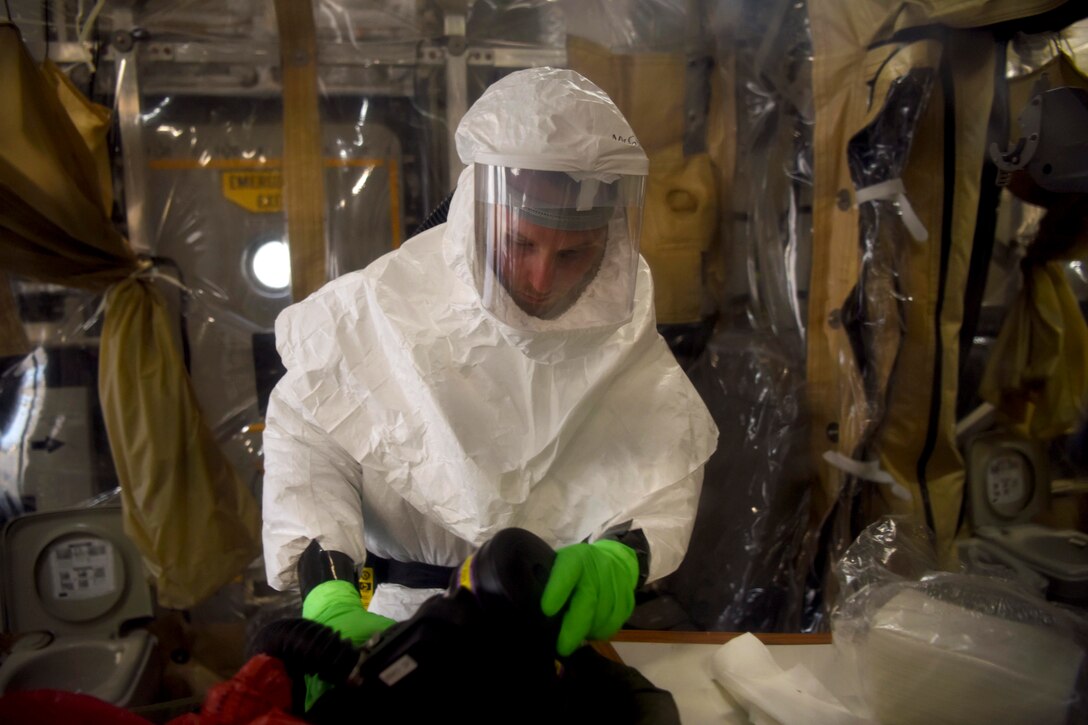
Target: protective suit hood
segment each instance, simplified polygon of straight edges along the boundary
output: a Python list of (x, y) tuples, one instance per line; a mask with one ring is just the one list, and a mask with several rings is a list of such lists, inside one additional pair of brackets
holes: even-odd
[[(643, 278), (638, 250), (644, 184), (649, 163), (621, 112), (604, 92), (573, 70), (534, 68), (513, 73), (490, 86), (465, 114), (456, 132), (457, 151), (467, 167), (459, 179), (446, 226), (446, 260), (458, 276), (477, 290), (482, 308), (497, 324), (505, 338), (536, 359), (554, 361), (558, 356), (576, 355), (639, 315), (651, 314), (648, 274)], [(558, 316), (528, 313), (524, 297), (538, 290), (517, 289), (526, 282), (506, 266), (518, 257), (520, 230), (495, 220), (516, 218), (521, 211), (541, 225), (577, 229), (587, 214), (591, 218), (603, 212), (606, 248), (590, 282)], [(550, 175), (538, 191), (554, 195), (557, 185), (567, 184), (567, 199), (536, 197), (549, 208), (526, 208), (519, 192), (507, 193)], [(615, 207), (597, 207), (601, 202)]]
[(583, 76), (572, 70), (541, 67), (515, 72), (492, 84), (467, 112), (456, 132), (456, 145), (461, 161), (467, 165), (478, 163), (509, 167), (581, 173), (647, 175), (649, 166), (648, 159), (629, 124), (607, 94)]

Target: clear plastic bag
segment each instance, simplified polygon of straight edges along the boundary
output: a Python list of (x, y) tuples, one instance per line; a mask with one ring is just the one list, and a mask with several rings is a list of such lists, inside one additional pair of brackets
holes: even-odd
[(1057, 723), (1085, 721), (1087, 680), (1083, 668), (1088, 638), (1088, 623), (1083, 614), (1048, 602), (1010, 580), (969, 573), (933, 571), (935, 556), (928, 530), (888, 517), (868, 526), (835, 567), (842, 595), (833, 610), (831, 620), (835, 646), (846, 662), (855, 662), (860, 686), (873, 717), (881, 723), (936, 722), (963, 723)]

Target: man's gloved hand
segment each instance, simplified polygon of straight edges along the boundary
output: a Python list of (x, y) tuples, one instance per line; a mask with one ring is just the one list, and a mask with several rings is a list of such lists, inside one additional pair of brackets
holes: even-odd
[[(304, 598), (302, 613), (303, 618), (323, 624), (335, 630), (343, 637), (349, 638), (356, 647), (360, 647), (374, 635), (393, 625), (395, 621), (386, 617), (368, 612), (363, 605), (358, 592), (352, 582), (341, 580), (329, 580), (314, 586)], [(306, 676), (306, 711), (329, 689), (329, 685), (315, 676)]]
[(299, 559), (297, 566), (300, 589), (303, 601), (302, 617), (325, 625), (335, 630), (343, 637), (350, 638), (356, 647), (360, 646), (376, 633), (388, 628), (394, 621), (382, 616), (368, 613), (361, 601), (356, 582), (355, 564), (350, 557), (340, 551), (326, 550), (315, 540), (311, 540)]
[(310, 591), (303, 603), (302, 616), (306, 619), (321, 623), (335, 630), (343, 637), (349, 638), (356, 647), (360, 647), (375, 634), (385, 630), (396, 622), (386, 617), (368, 612), (363, 606), (358, 591), (351, 582), (340, 580), (330, 580), (319, 584)]
[(554, 616), (569, 602), (569, 607), (564, 615), (557, 643), (557, 651), (562, 656), (570, 655), (586, 638), (606, 639), (612, 636), (630, 616), (634, 607), (634, 592), (638, 582), (639, 566), (637, 555), (630, 547), (613, 540), (599, 540), (589, 544), (580, 543), (559, 549), (541, 600), (541, 607), (546, 616)]

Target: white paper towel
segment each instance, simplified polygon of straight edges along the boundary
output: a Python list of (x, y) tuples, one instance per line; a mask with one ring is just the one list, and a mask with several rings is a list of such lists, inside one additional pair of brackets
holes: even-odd
[(713, 676), (748, 713), (749, 718), (754, 725), (769, 725), (775, 723), (790, 725), (801, 723), (813, 725), (859, 725), (870, 721), (851, 713), (805, 666), (797, 665), (785, 671), (775, 661), (766, 646), (749, 632), (722, 645), (713, 656), (711, 666)]

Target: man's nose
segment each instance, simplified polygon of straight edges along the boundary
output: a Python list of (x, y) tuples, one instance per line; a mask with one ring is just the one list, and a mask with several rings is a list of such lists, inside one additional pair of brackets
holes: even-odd
[(555, 261), (553, 255), (543, 254), (538, 254), (529, 262), (528, 275), (529, 284), (535, 292), (545, 294), (551, 292), (555, 274)]

